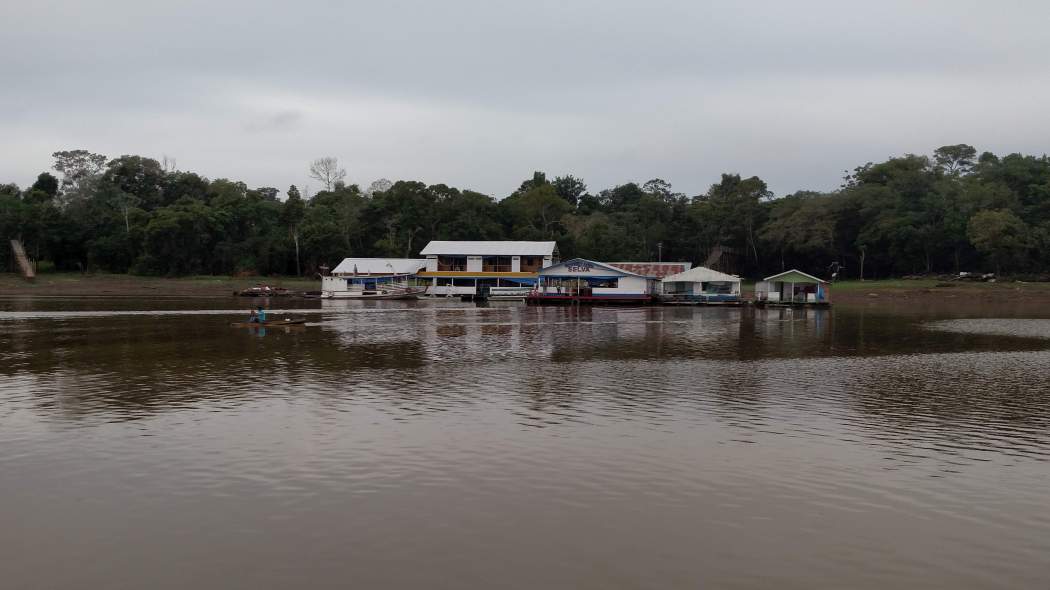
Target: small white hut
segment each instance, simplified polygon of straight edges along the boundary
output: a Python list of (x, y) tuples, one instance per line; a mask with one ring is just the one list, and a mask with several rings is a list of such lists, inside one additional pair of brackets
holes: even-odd
[(741, 295), (741, 281), (740, 277), (698, 266), (680, 273), (662, 278), (663, 295), (661, 299), (672, 302), (711, 303), (735, 303), (740, 301)]
[(830, 304), (830, 295), (828, 282), (798, 270), (793, 269), (766, 278), (762, 281), (757, 283), (755, 288), (756, 304), (805, 305), (818, 305), (825, 306)]

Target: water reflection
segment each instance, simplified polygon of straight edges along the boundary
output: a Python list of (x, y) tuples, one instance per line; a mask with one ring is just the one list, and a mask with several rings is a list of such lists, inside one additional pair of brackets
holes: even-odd
[[(4, 313), (0, 375), (21, 380), (14, 397), (29, 396), (46, 419), (131, 419), (212, 402), (228, 407), (300, 391), (329, 398), (329, 404), (371, 404), (384, 412), (410, 410), (416, 415), (486, 401), (517, 399), (519, 424), (546, 426), (593, 418), (641, 420), (656, 423), (686, 408), (744, 428), (754, 427), (765, 405), (802, 406), (817, 414), (852, 420), (851, 412), (862, 412), (865, 430), (882, 431), (879, 440), (891, 440), (909, 427), (921, 428), (923, 438), (969, 437), (982, 426), (1006, 427), (989, 408), (1023, 408), (1008, 426), (1042, 426), (1047, 406), (1038, 384), (1046, 341), (1029, 338), (1033, 332), (930, 329), (907, 317), (821, 310), (722, 308), (538, 308), (518, 306), (487, 308), (428, 301), (405, 304), (338, 302), (295, 312), (313, 318), (302, 330), (245, 330), (226, 327), (233, 310), (185, 311), (152, 310), (151, 314), (24, 310)], [(1017, 357), (1037, 359), (1021, 373), (1012, 364)], [(1004, 357), (1005, 351), (1029, 352), (1035, 356)]]
[[(910, 585), (1040, 587), (1050, 531), (1045, 505), (1045, 476), (1050, 444), (1050, 340), (1039, 337), (1047, 320), (958, 319), (951, 310), (902, 314), (886, 309), (612, 308), (476, 307), (452, 301), (298, 303), (289, 309), (310, 319), (304, 330), (247, 330), (228, 327), (245, 309), (224, 301), (111, 304), (0, 302), (0, 513), (18, 534), (0, 532), (0, 551), (33, 568), (10, 576), (16, 587), (71, 585), (31, 547), (49, 546), (51, 558), (82, 559), (81, 585), (106, 586), (106, 572), (119, 570), (140, 586), (156, 576), (141, 548), (162, 537), (191, 571), (228, 573), (230, 556), (253, 565), (246, 579), (265, 587), (277, 567), (258, 555), (296, 555), (318, 565), (299, 582), (339, 586), (351, 577), (364, 585), (416, 587), (427, 580), (454, 579), (479, 585), (608, 587), (633, 586), (630, 570), (650, 572), (638, 585), (768, 586), (814, 587), (835, 576), (862, 588)], [(81, 535), (55, 540), (45, 533), (78, 521), (108, 533), (90, 543)], [(111, 523), (132, 522), (139, 538)]]

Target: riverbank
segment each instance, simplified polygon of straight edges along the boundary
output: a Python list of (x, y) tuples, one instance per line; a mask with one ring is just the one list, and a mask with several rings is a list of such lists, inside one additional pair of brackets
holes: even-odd
[(836, 283), (831, 286), (831, 301), (839, 303), (866, 303), (882, 301), (902, 302), (907, 301), (923, 302), (928, 301), (963, 301), (971, 303), (1038, 302), (1050, 303), (1050, 283), (1000, 282), (976, 282), (954, 281), (886, 279), (871, 281), (845, 281)]
[[(132, 297), (223, 297), (243, 289), (263, 284), (300, 292), (320, 289), (320, 280), (297, 277), (252, 277), (200, 276), (172, 278), (109, 274), (47, 273), (38, 276), (34, 282), (28, 282), (14, 274), (0, 274), (0, 296), (49, 296)], [(1042, 302), (1050, 303), (1050, 283), (998, 282), (994, 283), (888, 279), (869, 281), (843, 281), (831, 285), (831, 301), (838, 303), (857, 303), (958, 300), (974, 303), (1001, 303), (1005, 301)], [(744, 298), (753, 299), (753, 282), (744, 286)]]
[(48, 273), (39, 275), (30, 283), (15, 274), (0, 274), (0, 296), (48, 296), (121, 297), (206, 297), (229, 296), (234, 292), (261, 284), (297, 291), (318, 290), (321, 282), (316, 279), (293, 277), (252, 277), (200, 276), (173, 278), (139, 276), (115, 274)]

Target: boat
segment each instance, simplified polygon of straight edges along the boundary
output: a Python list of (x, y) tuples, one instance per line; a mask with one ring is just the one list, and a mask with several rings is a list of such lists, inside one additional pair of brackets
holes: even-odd
[(292, 291), (282, 287), (271, 287), (268, 285), (259, 285), (235, 292), (236, 296), (247, 297), (287, 297), (295, 295)]
[(524, 301), (535, 287), (532, 286), (516, 286), (512, 287), (492, 287), (488, 288), (487, 299), (493, 301)]
[(268, 320), (264, 322), (231, 322), (229, 326), (234, 327), (263, 328), (295, 326), (306, 324), (307, 319), (299, 319), (285, 318), (278, 320)]
[(370, 299), (397, 300), (416, 299), (427, 292), (427, 287), (414, 287), (392, 283), (381, 283), (370, 288), (360, 284), (350, 284), (346, 290), (330, 290), (322, 291), (321, 298), (330, 299)]

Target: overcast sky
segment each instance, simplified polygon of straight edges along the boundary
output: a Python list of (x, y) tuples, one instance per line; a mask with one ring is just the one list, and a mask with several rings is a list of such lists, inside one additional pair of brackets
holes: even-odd
[(503, 198), (534, 170), (582, 176), (592, 191), (631, 181), (663, 178), (688, 195), (702, 192), (725, 171), (763, 177), (777, 194), (837, 187), (844, 169), (892, 155), (930, 152), (941, 144), (970, 143), (982, 151), (1045, 154), (1050, 135), (1050, 1), (823, 2), (447, 0), (399, 1), (92, 1), (0, 0), (3, 46), (0, 55), (0, 182), (31, 183), (56, 150), (82, 148), (106, 154), (170, 155), (182, 170), (242, 180), (252, 186), (308, 185), (307, 163), (318, 156), (335, 155), (348, 170), (348, 180), (365, 186), (379, 177), (451, 184)]

